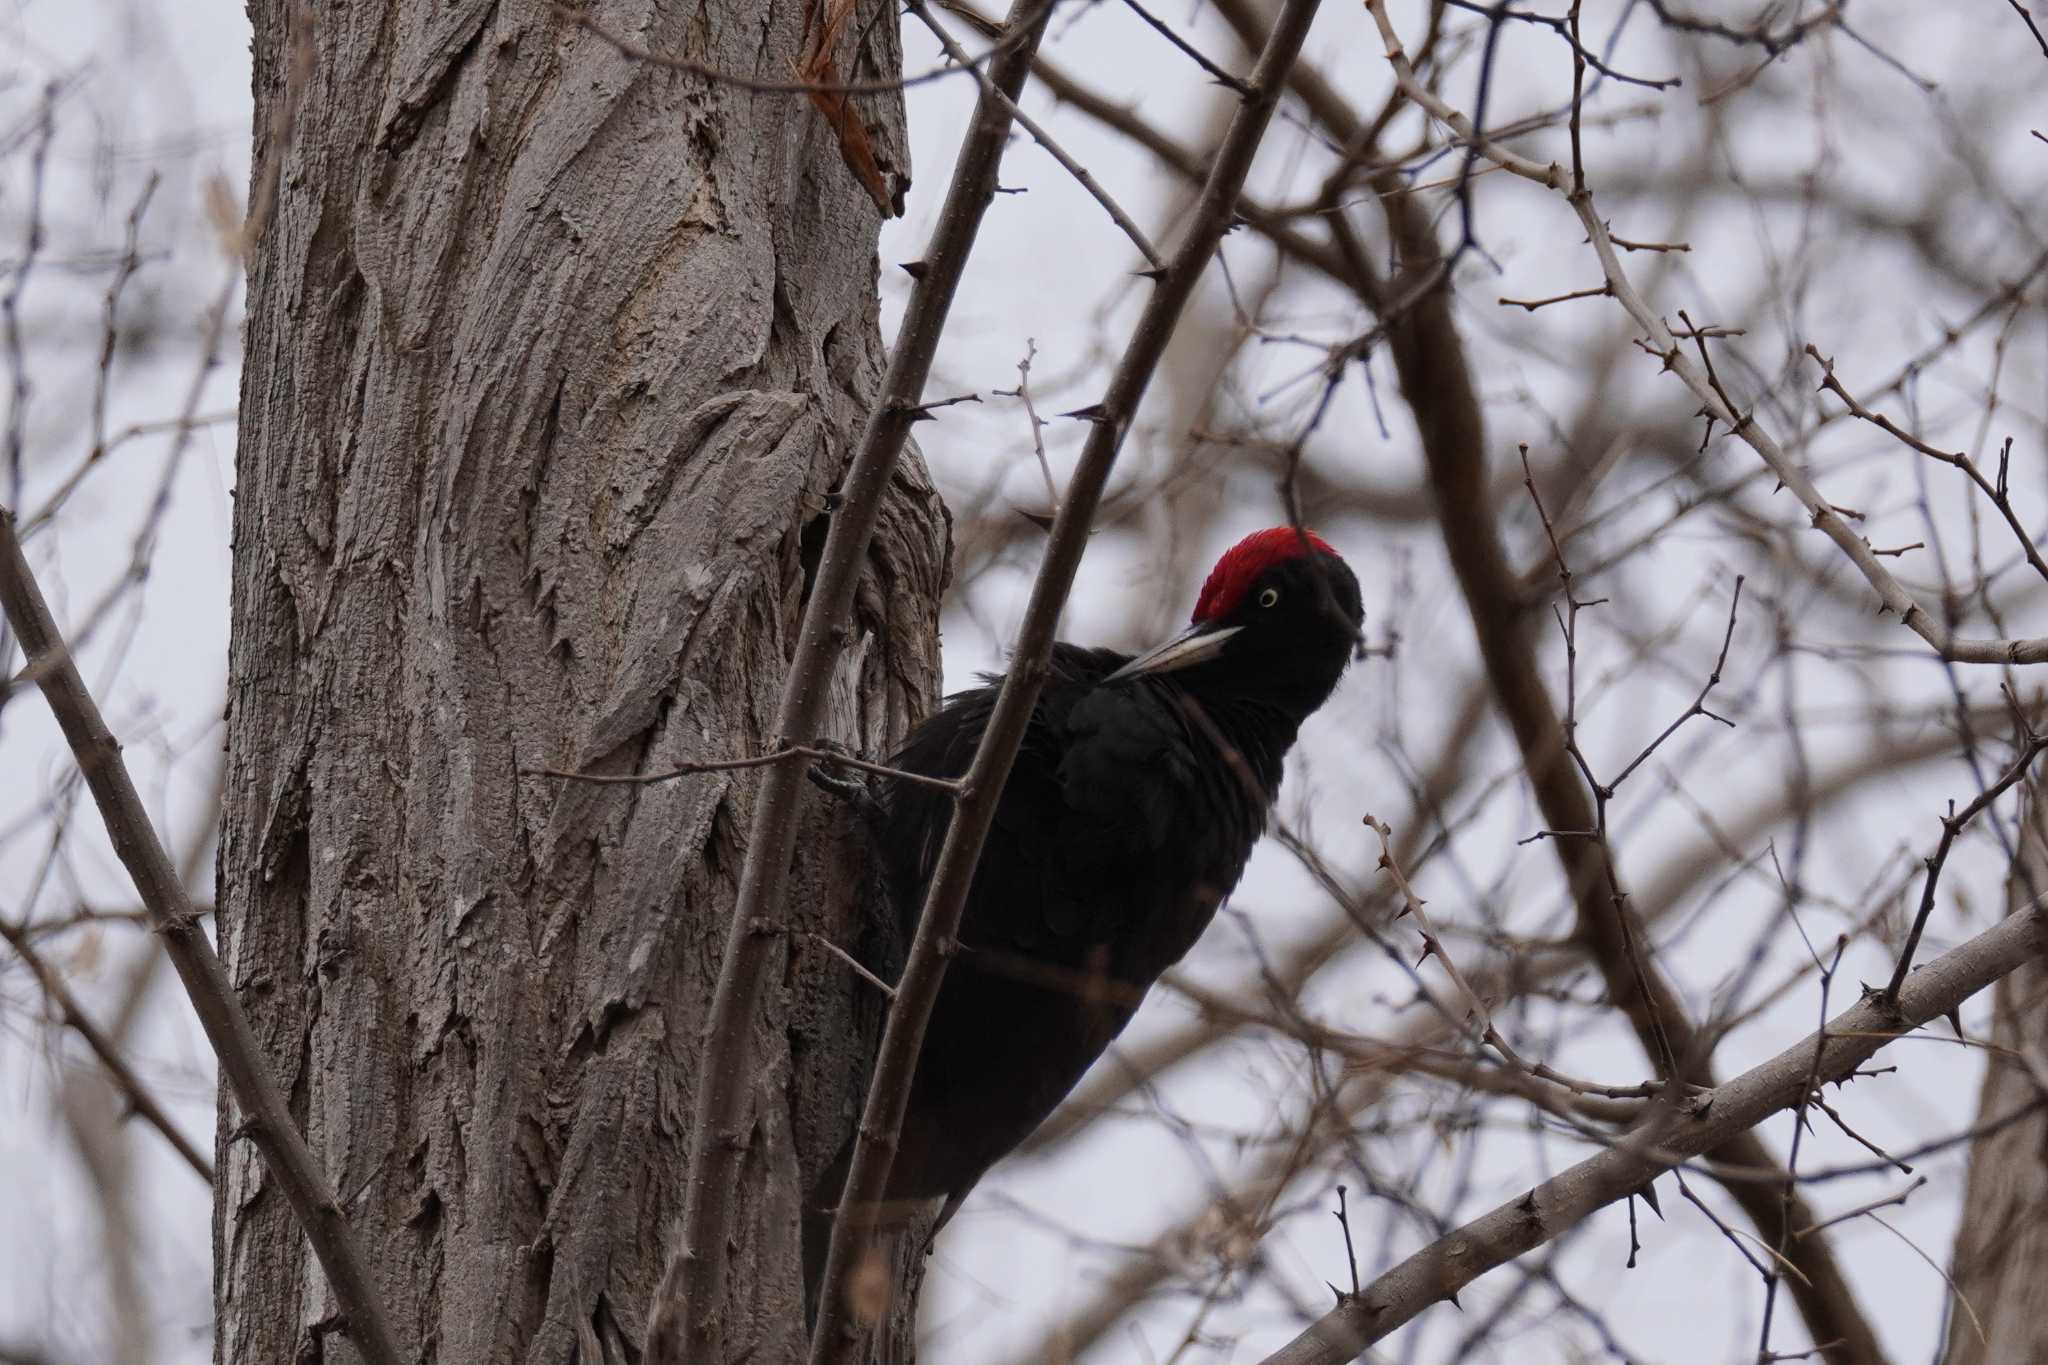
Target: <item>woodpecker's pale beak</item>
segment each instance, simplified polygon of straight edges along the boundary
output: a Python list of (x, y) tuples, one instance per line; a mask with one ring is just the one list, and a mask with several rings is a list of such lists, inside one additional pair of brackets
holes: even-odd
[(1219, 655), (1227, 641), (1243, 628), (1238, 626), (1216, 629), (1197, 624), (1163, 643), (1139, 655), (1108, 676), (1107, 682), (1138, 676), (1162, 674), (1204, 662)]

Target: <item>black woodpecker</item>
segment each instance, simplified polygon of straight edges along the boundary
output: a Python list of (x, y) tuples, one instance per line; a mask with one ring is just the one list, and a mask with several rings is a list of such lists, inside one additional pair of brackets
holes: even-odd
[[(1326, 701), (1359, 644), (1363, 602), (1355, 574), (1321, 537), (1289, 526), (1252, 533), (1223, 555), (1206, 580), (1186, 631), (1139, 656), (1058, 643), (971, 885), (958, 938), (923, 1040), (886, 1197), (897, 1216), (929, 1198), (946, 1197), (944, 1221), (988, 1168), (1031, 1134), (1124, 1027), (1157, 977), (1190, 949), (1238, 881), (1281, 784), (1283, 761), (1303, 721)], [(869, 819), (890, 908), (905, 944), (913, 931), (952, 811), (950, 797), (925, 785), (878, 778)], [(953, 778), (965, 773), (991, 715), (1001, 677), (985, 676), (986, 686), (956, 694), (909, 736), (891, 764), (919, 774)], [(850, 1142), (813, 1190), (807, 1242), (824, 1237), (851, 1158)]]

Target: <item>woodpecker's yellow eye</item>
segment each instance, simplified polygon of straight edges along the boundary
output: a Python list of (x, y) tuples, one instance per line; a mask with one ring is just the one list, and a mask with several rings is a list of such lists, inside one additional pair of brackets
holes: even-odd
[(1280, 592), (1275, 588), (1269, 587), (1261, 592), (1258, 601), (1261, 608), (1270, 608), (1276, 605), (1280, 598)]

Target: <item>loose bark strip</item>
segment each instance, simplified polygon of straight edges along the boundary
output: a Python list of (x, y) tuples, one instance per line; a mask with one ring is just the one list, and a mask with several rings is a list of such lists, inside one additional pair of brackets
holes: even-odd
[(1103, 399), (1090, 413), (1092, 427), (1054, 524), (1019, 633), (1017, 648), (949, 825), (884, 1035), (832, 1237), (810, 1357), (813, 1365), (846, 1360), (862, 1334), (849, 1320), (845, 1281), (862, 1228), (860, 1212), (880, 1198), (888, 1177), (919, 1048), (982, 847), (1016, 752), (1045, 679), (1053, 636), (1087, 541), (1090, 524), (1126, 432), (1185, 306), (1233, 219), (1236, 202), (1318, 7), (1318, 0), (1288, 0), (1281, 8), (1190, 217), (1189, 225), (1133, 332)]
[(0, 508), (0, 605), (22, 645), (29, 669), (54, 713), (99, 809), (116, 854), (134, 882), (153, 931), (161, 938), (243, 1114), (242, 1133), (254, 1140), (319, 1259), (345, 1317), (351, 1341), (363, 1358), (378, 1365), (397, 1365), (403, 1358), (343, 1211), (290, 1114), (286, 1101), (259, 1049), (247, 1019), (169, 857), (150, 822), (114, 739), (83, 681), (23, 555), (10, 512)]

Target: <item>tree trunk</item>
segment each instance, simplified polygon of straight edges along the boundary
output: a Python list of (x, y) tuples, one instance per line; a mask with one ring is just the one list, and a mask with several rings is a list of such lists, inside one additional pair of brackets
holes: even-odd
[[(275, 212), (252, 255), (236, 513), (227, 800), (218, 903), (222, 952), (299, 1117), (361, 1237), (407, 1355), (422, 1362), (631, 1362), (682, 1200), (698, 1043), (741, 867), (756, 773), (722, 772), (646, 786), (595, 786), (540, 775), (541, 767), (625, 774), (763, 752), (833, 490), (880, 374), (875, 248), (879, 211), (804, 97), (751, 93), (627, 57), (538, 1), (318, 8), (257, 0), (254, 17), (258, 162), (288, 140)], [(798, 1197), (853, 1125), (882, 1003), (841, 964), (802, 939), (779, 950), (732, 1282), (730, 1342), (762, 1362), (799, 1355)], [(944, 513), (915, 455), (906, 455), (877, 534), (832, 698), (828, 734), (863, 752), (883, 751), (931, 701), (937, 680), (936, 609), (946, 565)], [(222, 1097), (215, 1227), (218, 1361), (356, 1360), (308, 1247)], [(810, 11), (795, 0), (680, 8), (613, 0), (593, 12), (610, 32), (750, 79), (788, 80)], [(791, 896), (798, 927), (858, 947), (860, 859), (823, 796), (812, 795)], [(865, 0), (834, 55), (843, 77), (898, 73), (894, 12)], [(885, 165), (903, 165), (899, 99), (856, 100)]]
[[(2048, 1114), (2037, 1113), (1978, 1139), (1972, 1148), (1952, 1271), (1957, 1295), (1971, 1307), (1951, 1303), (1944, 1365), (1992, 1365), (2048, 1361)], [(1977, 1118), (1986, 1124), (2039, 1098), (2042, 1072), (2048, 1068), (2048, 962), (2038, 961), (2013, 972), (1994, 987), (1992, 1041), (1998, 1051), (1989, 1052)], [(2029, 785), (2018, 854), (2008, 881), (2008, 910), (2015, 913), (2048, 891), (2048, 787), (2037, 781)], [(2031, 1065), (2018, 1054), (2031, 1054)]]

